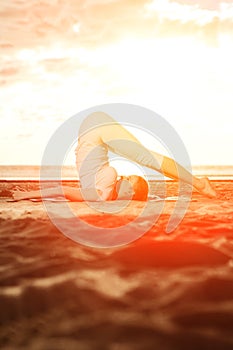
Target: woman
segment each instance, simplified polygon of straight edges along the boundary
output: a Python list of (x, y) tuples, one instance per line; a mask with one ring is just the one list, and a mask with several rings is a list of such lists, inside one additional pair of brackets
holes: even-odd
[[(120, 199), (146, 200), (148, 193), (148, 185), (145, 179), (139, 176), (134, 175), (119, 178), (116, 169), (109, 165), (108, 151), (111, 151), (130, 160), (159, 172), (173, 179), (179, 179), (184, 182), (191, 185), (201, 193), (211, 198), (216, 197), (216, 193), (209, 182), (208, 178), (198, 178), (194, 176), (179, 164), (170, 158), (155, 152), (144, 147), (137, 138), (111, 117), (105, 113), (101, 112), (94, 112), (85, 118), (80, 127), (77, 147), (75, 151), (76, 155), (76, 163), (79, 175), (81, 187), (80, 189), (67, 186), (63, 186), (63, 192), (60, 187), (46, 189), (46, 193), (43, 192), (43, 197), (50, 197), (63, 196), (72, 201), (104, 201)], [(12, 197), (16, 200), (41, 197), (41, 191), (32, 191), (28, 192), (15, 190)]]

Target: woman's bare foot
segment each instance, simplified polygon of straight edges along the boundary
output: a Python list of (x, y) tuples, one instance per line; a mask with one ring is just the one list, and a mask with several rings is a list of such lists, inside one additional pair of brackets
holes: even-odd
[(217, 194), (215, 190), (212, 186), (208, 178), (207, 177), (203, 177), (198, 179), (198, 184), (195, 186), (198, 191), (206, 196), (210, 198), (216, 198), (217, 196)]

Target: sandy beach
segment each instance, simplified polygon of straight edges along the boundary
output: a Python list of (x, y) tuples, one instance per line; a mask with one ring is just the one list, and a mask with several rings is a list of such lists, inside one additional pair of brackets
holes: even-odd
[[(28, 190), (38, 188), (38, 182), (29, 182), (0, 181), (0, 188), (0, 272), (0, 349), (76, 349), (80, 350), (105, 349), (115, 350), (180, 349), (233, 349), (233, 181), (212, 181), (219, 194), (219, 199), (208, 199), (194, 191), (186, 214), (179, 226), (170, 234), (166, 234), (165, 229), (176, 201), (167, 200), (161, 214), (149, 231), (133, 243), (118, 248), (93, 248), (76, 243), (62, 234), (51, 222), (42, 202), (23, 201), (11, 202), (11, 190), (17, 185)], [(102, 214), (84, 203), (68, 203), (73, 213), (90, 225), (96, 225), (103, 228), (122, 227), (139, 215), (143, 206), (142, 202), (134, 201), (122, 211)], [(177, 183), (170, 180), (167, 184), (167, 197), (177, 196)], [(150, 202), (151, 208), (157, 205), (157, 202)], [(56, 203), (57, 207), (63, 203)]]

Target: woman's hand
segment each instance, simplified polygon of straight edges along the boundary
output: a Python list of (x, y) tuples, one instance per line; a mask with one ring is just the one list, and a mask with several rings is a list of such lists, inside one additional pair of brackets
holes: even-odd
[(17, 187), (15, 187), (12, 192), (12, 195), (13, 199), (18, 201), (21, 200), (26, 199), (28, 198), (26, 194), (27, 192), (22, 190)]

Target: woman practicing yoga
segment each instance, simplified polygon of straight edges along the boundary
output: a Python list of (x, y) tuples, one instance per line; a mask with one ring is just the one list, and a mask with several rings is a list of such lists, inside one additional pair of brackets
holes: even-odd
[[(136, 175), (118, 177), (116, 169), (109, 165), (108, 151), (115, 153), (139, 164), (159, 172), (172, 179), (178, 179), (192, 186), (201, 193), (212, 198), (216, 197), (216, 193), (209, 182), (208, 178), (198, 178), (193, 175), (183, 167), (172, 159), (148, 149), (143, 146), (136, 137), (135, 137), (120, 124), (107, 114), (102, 112), (94, 112), (85, 118), (80, 127), (77, 147), (75, 151), (76, 155), (76, 161), (81, 187), (77, 188), (66, 186), (46, 189), (46, 193), (43, 192), (43, 197), (52, 197), (63, 196), (72, 201), (104, 201), (120, 199), (147, 200), (148, 192), (148, 182), (143, 178)], [(17, 189), (13, 191), (13, 199), (18, 200), (42, 197), (41, 191), (21, 191)]]

